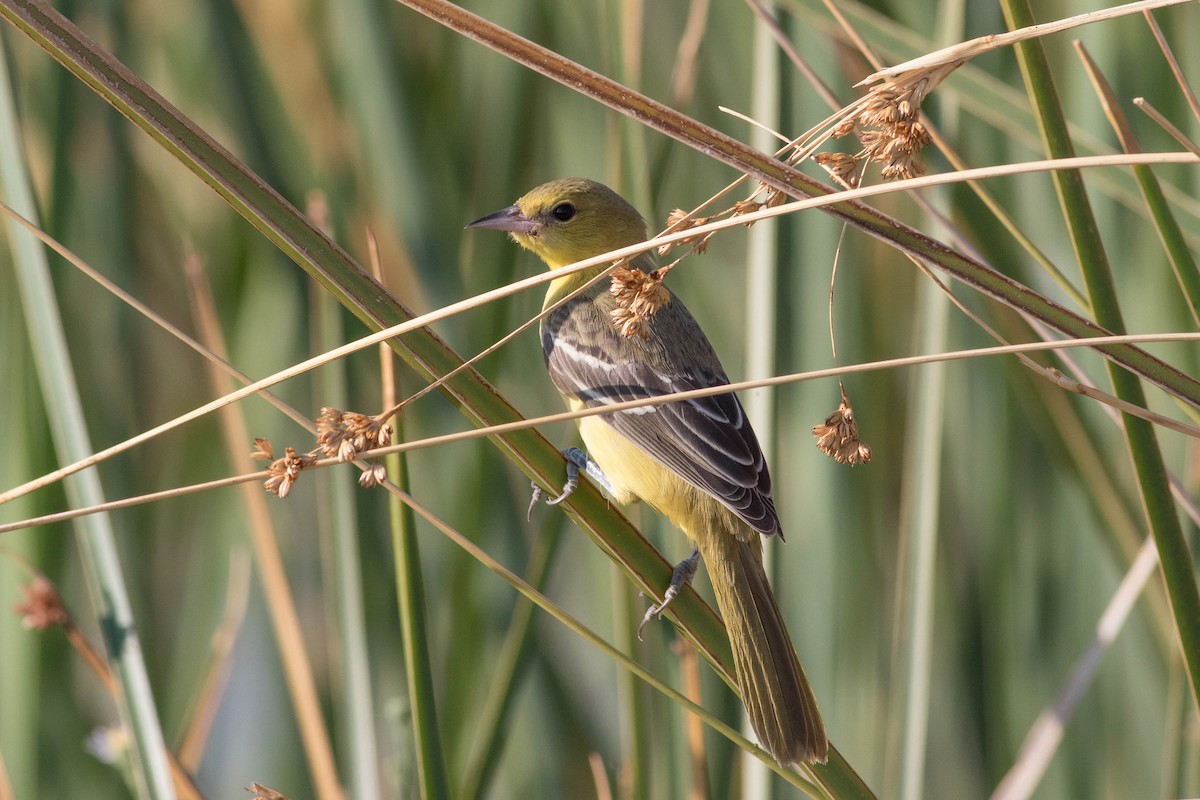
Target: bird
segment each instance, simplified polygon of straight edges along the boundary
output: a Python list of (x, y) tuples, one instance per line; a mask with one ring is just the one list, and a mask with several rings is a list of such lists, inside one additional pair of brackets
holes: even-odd
[[(642, 501), (669, 519), (693, 541), (707, 569), (731, 643), (736, 682), (754, 732), (765, 749), (782, 765), (827, 762), (828, 740), (816, 700), (791, 641), (763, 565), (761, 538), (782, 534), (766, 458), (740, 403), (733, 392), (579, 418), (579, 430), (589, 459), (602, 473), (602, 484), (620, 505)], [(613, 323), (618, 304), (608, 281), (596, 280), (607, 264), (553, 279), (545, 297), (540, 331), (544, 360), (551, 380), (573, 410), (729, 384), (714, 348), (691, 313), (670, 290), (640, 335), (626, 335)], [(638, 211), (616, 192), (596, 180), (574, 177), (550, 181), (527, 192), (512, 205), (470, 223), (467, 228), (500, 230), (554, 269), (646, 240), (646, 223)], [(644, 252), (628, 264), (645, 274), (655, 269), (654, 255)]]

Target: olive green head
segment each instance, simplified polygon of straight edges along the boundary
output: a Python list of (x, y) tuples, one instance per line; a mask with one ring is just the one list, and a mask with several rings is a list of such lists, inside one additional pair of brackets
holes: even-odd
[(546, 183), (531, 190), (510, 206), (470, 223), (468, 228), (486, 228), (506, 231), (519, 244), (540, 256), (551, 269), (644, 241), (646, 237), (646, 222), (629, 203), (603, 184), (585, 178), (565, 178)]

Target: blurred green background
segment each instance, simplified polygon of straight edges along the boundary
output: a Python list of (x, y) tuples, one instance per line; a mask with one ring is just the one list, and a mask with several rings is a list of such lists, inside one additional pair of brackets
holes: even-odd
[[(1147, 530), (1123, 438), (1096, 405), (1049, 386), (1008, 358), (951, 363), (929, 399), (930, 366), (855, 375), (845, 382), (873, 463), (851, 470), (814, 449), (810, 429), (838, 406), (834, 380), (779, 387), (764, 420), (787, 544), (774, 550), (775, 587), (835, 745), (880, 797), (900, 796), (904, 762), (904, 668), (912, 637), (905, 610), (914, 592), (912, 511), (923, 487), (936, 486), (930, 691), (922, 797), (985, 797), (1009, 770), (1035, 717), (1058, 697)], [(691, 208), (737, 177), (731, 170), (544, 79), (392, 2), (181, 1), (119, 4), (67, 1), (57, 7), (299, 207), (323, 194), (332, 235), (365, 264), (367, 226), (378, 234), (386, 284), (407, 307), (422, 312), (534, 273), (541, 265), (500, 236), (461, 228), (544, 180), (573, 173), (598, 178), (621, 190), (658, 226), (673, 207)], [(86, 261), (185, 330), (196, 330), (181, 265), (190, 252), (202, 258), (234, 364), (258, 378), (328, 348), (315, 335), (319, 289), (217, 196), (15, 29), (0, 30), (42, 226)], [(778, 285), (769, 305), (751, 307), (745, 282), (749, 234), (730, 230), (670, 280), (707, 330), (733, 379), (747, 378), (748, 322), (771, 319), (777, 374), (831, 367), (827, 312), (831, 266), (839, 260), (834, 326), (842, 364), (991, 343), (979, 327), (952, 309), (942, 331), (926, 280), (897, 252), (851, 232), (836, 255), (840, 226), (822, 213), (804, 212), (769, 227)], [(744, 140), (752, 130), (717, 106), (752, 114), (754, 89), (772, 74), (784, 133), (804, 131), (830, 111), (780, 53), (755, 38), (755, 15), (744, 3), (671, 0), (585, 3), (465, 2), (475, 12)], [(1157, 574), (1087, 686), (1035, 797), (1166, 797), (1198, 792), (1196, 716)], [(187, 727), (234, 561), (248, 555), (245, 507), (229, 488), (114, 513), (120, 556), (168, 743)], [(546, 615), (536, 613), (500, 758), (485, 797), (594, 797), (593, 752), (617, 791), (628, 763), (623, 677), (609, 660)], [(624, 602), (642, 608), (608, 560), (553, 508), (524, 521), (529, 482), (490, 445), (480, 440), (414, 452), (409, 459), (413, 496), (518, 574), (540, 545), (558, 539), (546, 593), (604, 635), (615, 638)], [(122, 773), (88, 752), (92, 730), (117, 722), (113, 702), (58, 632), (28, 632), (11, 613), (0, 618), (0, 755), (17, 798), (128, 797)], [(55, 257), (52, 273), (94, 448), (125, 439), (213, 398), (201, 359)], [(419, 530), (439, 721), (452, 788), (463, 773), (517, 596), (508, 585), (427, 525)], [(314, 795), (256, 573), (196, 782), (206, 797), (236, 798), (254, 780), (299, 799)], [(381, 797), (415, 797), (417, 789), (385, 496), (354, 488)], [(345, 467), (303, 477), (287, 501), (270, 503), (344, 783), (348, 753), (330, 538), (329, 491), (357, 474)], [(1069, 43), (1082, 38), (1123, 101), (1143, 95), (1195, 138), (1197, 130), (1142, 19), (1131, 17), (1044, 39), (1080, 152), (1109, 152), (1116, 142)], [(947, 80), (924, 109), (972, 167), (1043, 157), (1011, 50), (979, 57)], [(1196, 330), (1129, 174), (1106, 169), (1086, 176), (1130, 331)], [(0, 254), (0, 417), (8, 420), (0, 488), (14, 486), (57, 466), (7, 247)], [(912, 0), (838, 5), (888, 64), (1005, 27), (993, 3)], [(226, 457), (215, 418), (204, 419), (98, 467), (108, 497), (126, 497), (252, 469)], [(844, 104), (869, 70), (817, 0), (791, 0), (776, 7), (788, 37)], [(964, 187), (924, 194), (994, 267), (1077, 309)], [(70, 524), (3, 534), (0, 543), (49, 575), (97, 647), (100, 642)], [(1036, 174), (987, 184), (1020, 227), (1074, 283), (1078, 273), (1050, 179)], [(561, 410), (541, 365), (536, 334), (528, 331), (478, 367), (526, 417)], [(435, 326), (463, 357), (476, 353), (541, 308), (536, 289)], [(677, 707), (642, 687), (636, 697), (662, 740), (648, 786), (653, 797), (684, 797), (688, 782)], [(1193, 4), (1157, 14), (1189, 77), (1200, 77), (1200, 9)], [(369, 351), (327, 368), (347, 374), (347, 407), (370, 413), (381, 407), (378, 358)], [(1200, 231), (1195, 167), (1158, 169), (1194, 252)], [(239, 404), (252, 435), (308, 450), (311, 437), (256, 398)], [(465, 429), (464, 419), (439, 396), (428, 396), (403, 417), (405, 439)], [(732, 745), (708, 734), (710, 796), (737, 797), (742, 778)], [(631, 654), (678, 684), (671, 625), (655, 624)], [(1200, 471), (1195, 442), (1170, 432), (1159, 435), (1168, 465), (1195, 497)], [(888, 195), (876, 205), (940, 238), (952, 235), (904, 195)], [(67, 502), (57, 486), (9, 504), (0, 522), (61, 509)], [(649, 513), (629, 512), (671, 561), (687, 554), (686, 542)], [(277, 390), (312, 418), (332, 401), (307, 377)], [(737, 700), (704, 666), (704, 704), (737, 725)], [(1015, 339), (1030, 338), (1008, 314), (959, 286), (964, 301)], [(23, 572), (0, 556), (0, 604), (20, 602)], [(938, 402), (932, 465), (914, 457), (930, 402)], [(1192, 344), (1148, 347), (1193, 375), (1200, 353)], [(1146, 151), (1177, 147), (1143, 115), (1132, 118)], [(1097, 2), (1038, 2), (1041, 21), (1089, 11)], [(693, 64), (679, 49), (690, 14), (704, 26)], [(543, 431), (562, 447), (577, 443), (570, 424)], [(1107, 386), (1098, 358), (1075, 353), (1097, 383)], [(342, 313), (343, 341), (367, 332)], [(1153, 408), (1179, 413), (1160, 393), (1150, 392)], [(411, 372), (399, 372), (404, 393), (420, 388)], [(948, 169), (931, 149), (929, 171)]]

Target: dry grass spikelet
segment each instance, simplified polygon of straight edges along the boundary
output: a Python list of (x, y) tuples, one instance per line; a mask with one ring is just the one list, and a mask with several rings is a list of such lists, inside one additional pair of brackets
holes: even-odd
[(689, 219), (689, 213), (681, 208), (676, 208), (667, 214), (666, 227), (673, 230), (677, 225), (679, 230), (683, 230), (701, 223), (694, 219)]
[(320, 416), (316, 421), (318, 447), (328, 457), (335, 457), (342, 463), (354, 460), (361, 452), (391, 444), (392, 428), (384, 416), (373, 417), (357, 412), (347, 412), (331, 407), (323, 407)]
[(815, 154), (814, 158), (818, 165), (825, 169), (834, 180), (841, 185), (850, 188), (858, 186), (858, 176), (855, 172), (861, 160), (859, 157), (839, 152), (823, 152)]
[(925, 169), (918, 155), (932, 140), (929, 130), (920, 119), (920, 108), (924, 99), (960, 63), (947, 63), (933, 68), (913, 70), (896, 76), (870, 90), (853, 116), (843, 120), (835, 127), (834, 132), (856, 130), (862, 147), (858, 156), (880, 164), (883, 177), (890, 180), (917, 177), (924, 174)]
[(844, 393), (839, 407), (834, 413), (827, 417), (824, 423), (813, 427), (812, 432), (817, 439), (817, 448), (838, 462), (853, 465), (864, 464), (870, 462), (872, 454), (870, 446), (858, 438), (858, 431), (852, 408)]
[(629, 308), (617, 308), (611, 312), (612, 323), (622, 336), (629, 338), (637, 337), (644, 339), (649, 338), (650, 333), (649, 320), (633, 313)]
[(857, 125), (857, 119), (853, 116), (847, 116), (830, 130), (830, 138), (842, 138), (848, 135), (854, 131)]
[[(763, 203), (757, 201), (753, 199), (739, 200), (734, 204), (732, 216), (736, 217), (756, 212), (763, 207)], [(748, 226), (754, 223), (747, 223)]]
[(360, 486), (364, 488), (373, 488), (383, 483), (386, 479), (386, 467), (381, 463), (376, 463), (371, 465), (360, 474), (358, 481)]
[(255, 448), (250, 455), (252, 459), (269, 461), (274, 460), (273, 447), (269, 440), (260, 437), (254, 439)]
[(267, 469), (269, 477), (264, 483), (265, 491), (274, 494), (281, 499), (286, 498), (302, 470), (311, 466), (316, 463), (317, 459), (313, 453), (299, 454), (291, 447), (287, 447), (283, 458), (275, 459)]
[[(708, 223), (713, 217), (699, 217), (689, 218), (689, 212), (676, 208), (669, 213), (666, 222), (668, 231), (673, 233), (686, 230)], [(693, 244), (696, 254), (702, 254), (706, 251), (710, 234), (702, 234), (692, 237), (688, 237), (673, 243), (660, 245), (657, 251), (659, 255), (665, 255), (670, 252), (673, 247), (680, 244)]]
[(620, 265), (612, 272), (610, 291), (619, 306), (611, 312), (613, 325), (626, 337), (648, 338), (650, 333), (649, 320), (663, 306), (670, 302), (670, 294), (663, 283), (665, 268), (648, 272)]
[(25, 599), (13, 606), (13, 610), (21, 619), (24, 627), (31, 630), (44, 630), (51, 627), (65, 625), (70, 621), (70, 614), (52, 582), (43, 576), (38, 576), (23, 588)]
[(788, 201), (788, 196), (783, 192), (774, 188), (768, 188), (764, 205), (768, 208), (778, 207)]
[(249, 800), (289, 800), (285, 795), (264, 785), (254, 781), (250, 786), (244, 788), (245, 791), (254, 793), (254, 797)]
[[(736, 217), (753, 213), (762, 209), (775, 207), (787, 201), (787, 195), (780, 191), (763, 183), (759, 183), (755, 193), (749, 198), (735, 202), (732, 208), (732, 216)], [(753, 226), (755, 220), (745, 222), (747, 228)], [(761, 201), (754, 199), (765, 192), (765, 198)]]

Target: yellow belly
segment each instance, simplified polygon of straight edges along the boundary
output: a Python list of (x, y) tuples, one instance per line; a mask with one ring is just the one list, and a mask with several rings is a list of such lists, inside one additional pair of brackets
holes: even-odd
[(626, 504), (641, 500), (657, 508), (671, 507), (673, 499), (680, 494), (682, 481), (674, 476), (597, 416), (580, 419), (580, 431), (587, 453), (600, 467), (610, 481), (617, 503)]
[(604, 472), (612, 487), (614, 499), (619, 503), (626, 504), (641, 500), (661, 513), (693, 539), (711, 534), (732, 535), (743, 541), (757, 541), (757, 535), (711, 495), (690, 484), (651, 458), (599, 417), (594, 416), (580, 419), (580, 432), (588, 454)]

